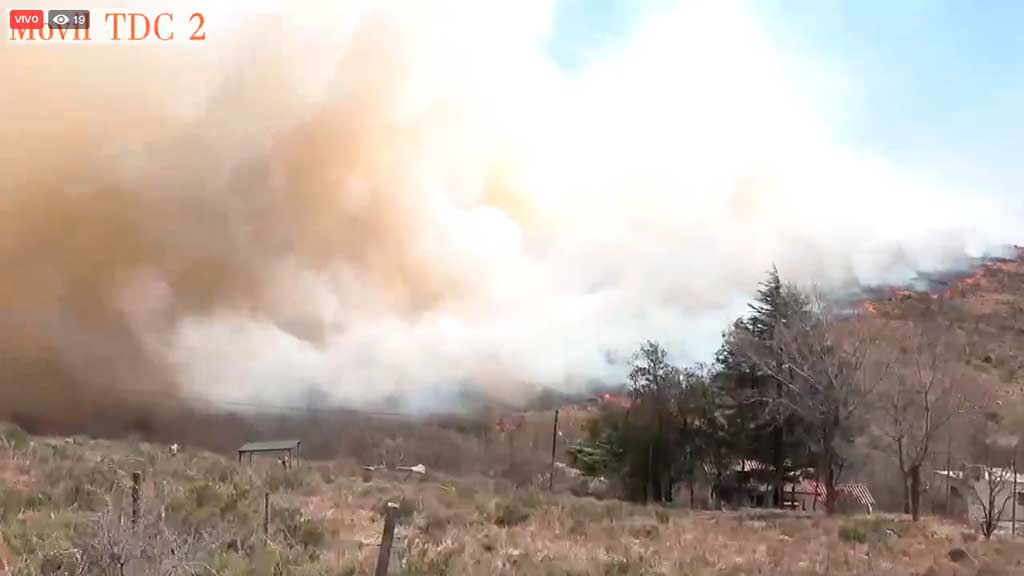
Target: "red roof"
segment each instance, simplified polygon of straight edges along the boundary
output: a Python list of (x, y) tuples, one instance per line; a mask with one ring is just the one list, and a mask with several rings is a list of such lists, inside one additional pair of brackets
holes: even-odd
[(876, 502), (865, 484), (859, 483), (851, 483), (837, 486), (837, 491), (842, 495), (851, 498), (861, 504), (869, 506), (874, 506)]
[[(866, 485), (862, 483), (849, 483), (836, 485), (837, 498), (849, 498), (863, 505), (871, 506), (875, 506), (875, 500)], [(825, 503), (825, 485), (813, 479), (802, 479), (796, 486), (795, 492), (801, 494), (814, 495), (817, 502)], [(791, 484), (789, 491), (793, 489)]]

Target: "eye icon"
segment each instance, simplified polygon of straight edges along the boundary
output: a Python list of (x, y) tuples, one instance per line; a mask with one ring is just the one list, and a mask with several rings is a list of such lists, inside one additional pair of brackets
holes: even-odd
[(59, 26), (63, 26), (67, 25), (70, 21), (69, 15), (64, 14), (58, 14), (53, 17), (53, 23)]

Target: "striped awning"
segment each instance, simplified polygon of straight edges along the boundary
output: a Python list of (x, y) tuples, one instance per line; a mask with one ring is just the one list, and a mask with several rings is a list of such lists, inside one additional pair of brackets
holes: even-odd
[(850, 483), (837, 486), (837, 491), (841, 497), (845, 496), (863, 505), (875, 507), (875, 500), (865, 484), (859, 483)]
[[(849, 499), (857, 502), (863, 505), (874, 507), (875, 501), (867, 486), (862, 483), (845, 483), (836, 486), (837, 498), (842, 499)], [(817, 502), (824, 503), (826, 498), (825, 484), (812, 479), (801, 479), (799, 483), (787, 486), (785, 490), (804, 495), (813, 495)]]
[[(745, 472), (766, 471), (771, 470), (771, 466), (763, 462), (756, 460), (736, 460), (729, 464), (727, 468), (728, 472)], [(714, 476), (716, 472), (715, 466), (709, 462), (703, 462), (704, 472), (710, 476)]]

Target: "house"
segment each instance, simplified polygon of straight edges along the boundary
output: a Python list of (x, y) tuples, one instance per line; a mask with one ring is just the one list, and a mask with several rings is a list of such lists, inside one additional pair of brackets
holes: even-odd
[[(750, 508), (766, 508), (776, 506), (773, 490), (774, 471), (768, 464), (755, 460), (737, 460), (718, 470), (708, 462), (703, 467), (703, 478), (694, 483), (693, 506), (717, 508), (723, 506)], [(814, 469), (788, 469), (783, 487), (782, 507), (802, 511), (825, 513), (825, 485), (816, 480)], [(837, 507), (840, 512), (872, 514), (876, 504), (868, 487), (862, 483), (845, 483), (837, 485)], [(686, 501), (688, 495), (680, 493), (674, 497), (679, 501)], [(679, 486), (680, 490), (688, 490), (689, 486)]]
[(708, 461), (703, 464), (693, 483), (685, 482), (676, 485), (674, 489), (673, 501), (688, 503), (694, 508), (747, 507), (768, 507), (772, 505), (772, 492), (769, 480), (771, 469), (764, 463), (754, 460), (736, 460), (718, 467)]
[(937, 477), (938, 488), (943, 489), (948, 485), (951, 514), (973, 526), (982, 526), (989, 517), (995, 522), (998, 531), (1004, 530), (1010, 531), (1013, 524), (1024, 521), (1024, 474), (1016, 473), (1015, 469), (975, 465), (963, 465), (960, 470), (936, 470), (933, 474)]

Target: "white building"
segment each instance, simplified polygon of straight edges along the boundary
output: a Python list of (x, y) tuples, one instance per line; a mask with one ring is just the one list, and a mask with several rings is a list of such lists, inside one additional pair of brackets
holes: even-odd
[(1024, 504), (1024, 474), (1016, 473), (1010, 468), (989, 467), (982, 465), (968, 465), (962, 470), (945, 471), (940, 469), (934, 472), (937, 477), (939, 490), (944, 488), (949, 481), (950, 500), (955, 502), (958, 515), (974, 527), (981, 527), (988, 517), (998, 522), (998, 532), (1004, 531), (1009, 532), (1015, 520), (1017, 533), (1024, 532)]

